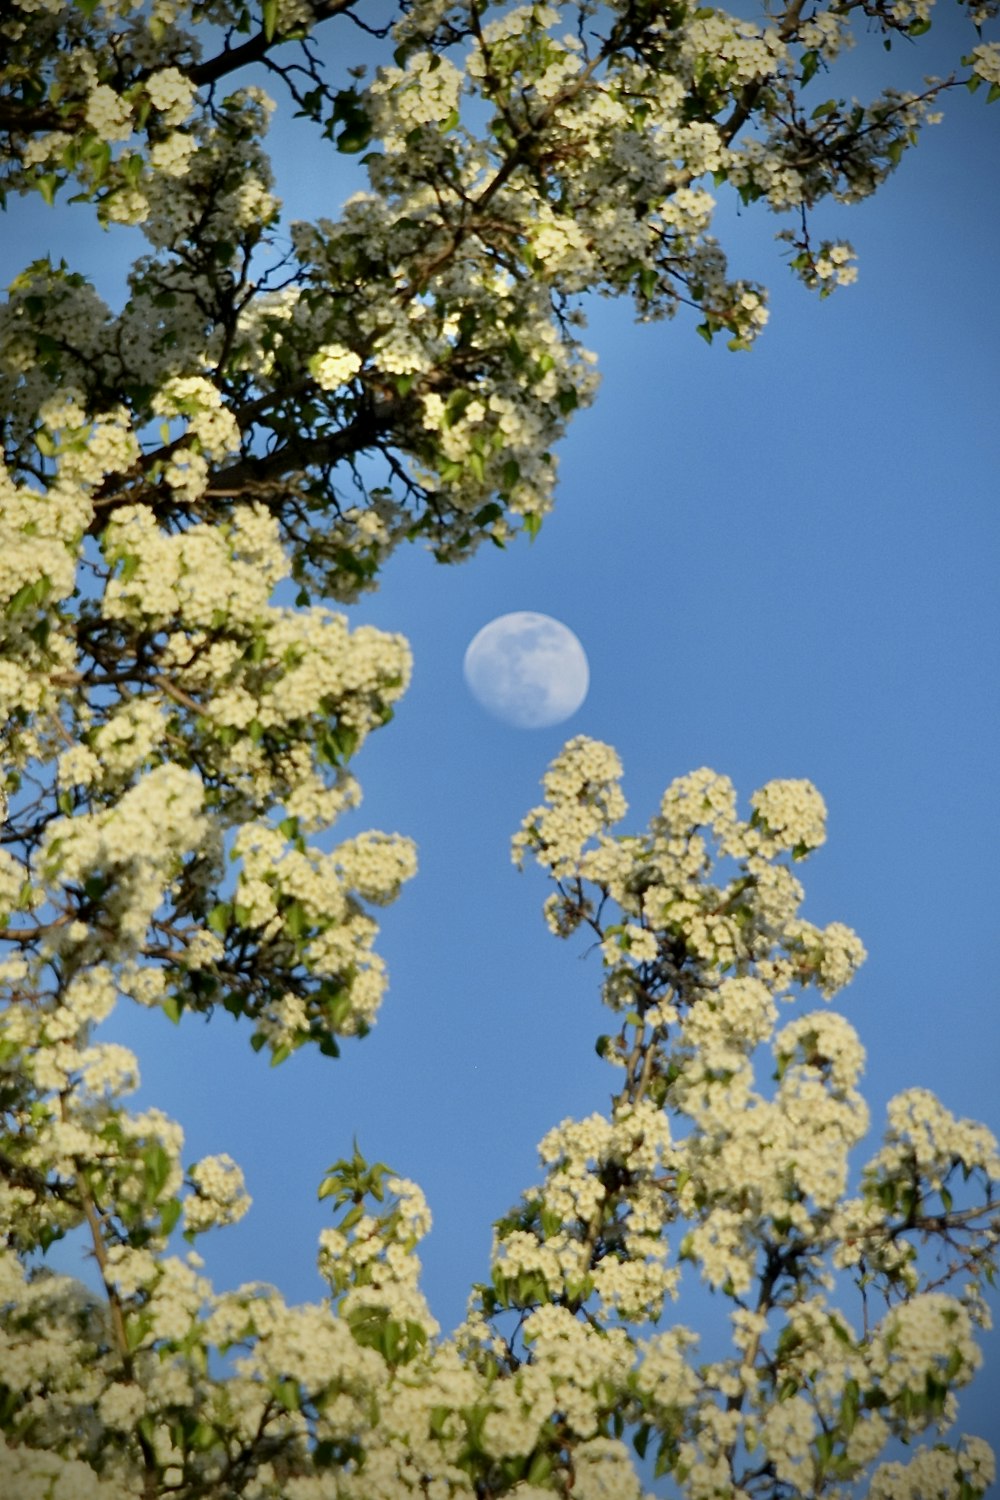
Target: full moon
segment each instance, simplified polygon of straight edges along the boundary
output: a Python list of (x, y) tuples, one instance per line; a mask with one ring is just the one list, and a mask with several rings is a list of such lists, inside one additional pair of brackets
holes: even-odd
[(488, 712), (511, 725), (527, 729), (547, 727), (569, 718), (583, 703), (589, 687), (589, 669), (586, 654), (574, 633), (558, 620), (540, 613), (520, 611), (499, 616), (478, 632), (469, 645), (464, 656), (464, 675), (471, 693)]

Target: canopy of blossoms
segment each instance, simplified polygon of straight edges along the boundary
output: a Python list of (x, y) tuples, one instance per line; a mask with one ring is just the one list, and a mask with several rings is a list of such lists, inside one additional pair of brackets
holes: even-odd
[[(977, 1500), (994, 1478), (988, 1444), (951, 1433), (956, 1391), (973, 1377), (998, 1238), (996, 1141), (919, 1089), (892, 1100), (881, 1146), (869, 1146), (859, 1037), (828, 1005), (865, 957), (853, 931), (803, 920), (799, 865), (825, 838), (825, 805), (808, 781), (774, 781), (755, 791), (743, 816), (729, 780), (705, 769), (671, 782), (646, 832), (628, 833), (613, 749), (578, 738), (555, 760), (514, 844), (552, 879), (546, 917), (557, 936), (588, 931), (602, 952), (607, 1029), (596, 1046), (617, 1073), (611, 1111), (561, 1123), (540, 1142), (540, 1180), (497, 1225), (493, 1254), (461, 1328), (443, 1337), (420, 1291), (417, 1248), (431, 1221), (419, 1187), (353, 1151), (318, 1184), (333, 1213), (317, 1251), (327, 1299), (295, 1307), (262, 1283), (216, 1291), (191, 1243), (249, 1209), (239, 1165), (223, 1155), (184, 1168), (181, 1126), (133, 1103), (139, 1061), (100, 1032), (116, 1005), (158, 1007), (177, 1022), (224, 1007), (275, 1062), (312, 1043), (330, 1056), (373, 1025), (386, 984), (375, 914), (417, 870), (411, 841), (375, 831), (331, 842), (327, 832), (359, 796), (352, 763), (370, 734), (388, 724), (411, 673), (407, 642), (331, 609), (374, 587), (392, 549), (414, 539), (447, 563), (538, 528), (554, 497), (556, 443), (597, 382), (582, 336), (584, 293), (631, 297), (642, 320), (694, 306), (702, 335), (747, 348), (767, 322), (766, 290), (733, 274), (711, 228), (717, 192), (774, 213), (791, 268), (823, 296), (854, 277), (851, 246), (813, 239), (810, 213), (825, 198), (852, 203), (876, 191), (953, 87), (1000, 95), (1000, 44), (983, 39), (994, 0), (969, 3), (969, 48), (946, 76), (860, 103), (837, 92), (844, 53), (918, 38), (930, 28), (930, 0), (795, 1), (739, 17), (679, 0), (507, 5), (478, 0), (74, 0), (13, 0), (0, 11), (0, 190), (11, 215), (24, 195), (83, 200), (102, 224), (140, 229), (146, 243), (114, 308), (71, 265), (39, 259), (21, 269), (0, 308), (0, 776), (4, 803), (0, 881), (0, 1494), (13, 1500), (494, 1500), (633, 1500), (667, 1482), (691, 1500), (872, 1500)], [(368, 183), (334, 219), (289, 225), (286, 253), (264, 140), (274, 102), (264, 83), (337, 150), (362, 155)], [(731, 1353), (707, 1360), (674, 1304), (700, 1278), (730, 1305)], [(50, 1269), (45, 1252), (69, 1233), (87, 1237), (100, 1291)], [(359, 28), (385, 48), (373, 77), (342, 63)]]

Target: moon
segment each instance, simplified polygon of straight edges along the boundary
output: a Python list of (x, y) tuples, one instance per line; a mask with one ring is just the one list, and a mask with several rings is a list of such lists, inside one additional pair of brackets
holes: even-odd
[(488, 712), (516, 728), (530, 729), (547, 727), (567, 719), (582, 705), (589, 687), (589, 662), (580, 641), (566, 625), (548, 615), (527, 611), (518, 611), (495, 618), (478, 632), (465, 651), (463, 668), (465, 680), (473, 696)]

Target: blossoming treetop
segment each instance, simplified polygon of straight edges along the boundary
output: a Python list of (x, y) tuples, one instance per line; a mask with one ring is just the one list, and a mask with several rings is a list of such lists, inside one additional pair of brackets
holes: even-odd
[[(977, 38), (948, 77), (862, 105), (828, 92), (855, 29), (868, 45), (928, 30), (926, 1), (783, 7), (753, 20), (656, 0), (594, 6), (403, 3), (384, 26), (363, 3), (14, 0), (0, 16), (0, 115), (8, 212), (23, 193), (82, 199), (106, 226), (137, 225), (149, 241), (115, 310), (71, 266), (38, 259), (20, 272), (0, 312), (0, 680), (3, 778), (0, 1135), (0, 1491), (17, 1499), (298, 1500), (640, 1494), (632, 1451), (694, 1498), (846, 1496), (893, 1438), (943, 1431), (978, 1358), (973, 1336), (996, 1243), (990, 1184), (999, 1167), (990, 1134), (914, 1090), (892, 1102), (887, 1136), (851, 1195), (848, 1155), (866, 1133), (859, 1040), (825, 1008), (777, 1025), (778, 1007), (812, 985), (829, 998), (864, 956), (851, 931), (803, 922), (794, 864), (824, 839), (824, 806), (807, 782), (769, 783), (741, 820), (728, 782), (705, 771), (672, 783), (647, 835), (622, 835), (618, 763), (609, 747), (575, 740), (557, 761), (517, 841), (556, 882), (547, 916), (559, 935), (588, 926), (602, 945), (612, 1029), (597, 1045), (623, 1080), (609, 1116), (565, 1122), (541, 1143), (545, 1180), (499, 1223), (492, 1267), (461, 1330), (443, 1340), (419, 1290), (415, 1249), (430, 1220), (418, 1187), (354, 1153), (335, 1162), (319, 1190), (336, 1212), (319, 1248), (328, 1301), (296, 1309), (260, 1285), (217, 1294), (171, 1239), (237, 1220), (249, 1205), (237, 1163), (217, 1156), (181, 1169), (181, 1129), (158, 1112), (129, 1110), (138, 1061), (97, 1031), (119, 1001), (161, 1008), (174, 1019), (224, 1006), (277, 1061), (312, 1041), (330, 1055), (372, 1026), (385, 984), (373, 914), (416, 869), (408, 840), (377, 833), (317, 842), (358, 793), (349, 763), (407, 686), (410, 653), (401, 637), (349, 625), (321, 600), (352, 600), (401, 541), (421, 537), (448, 562), (538, 527), (553, 495), (555, 442), (596, 381), (580, 339), (582, 294), (631, 295), (643, 319), (696, 307), (702, 334), (746, 348), (766, 322), (765, 290), (732, 275), (711, 230), (713, 184), (777, 212), (793, 269), (823, 294), (852, 277), (850, 247), (812, 238), (813, 207), (875, 192), (949, 88), (1000, 85), (1000, 46)], [(293, 225), (283, 254), (266, 152), (267, 75), (340, 151), (362, 153), (370, 184), (333, 219)], [(993, 1473), (987, 1445), (970, 1439), (876, 1469), (869, 1494), (972, 1500)], [(697, 1271), (733, 1305), (733, 1355), (711, 1363), (663, 1309)], [(102, 1294), (46, 1269), (45, 1251), (69, 1231), (88, 1236)], [(377, 75), (329, 64), (359, 26), (387, 43)], [(299, 587), (295, 607), (274, 600), (287, 579)], [(756, 1079), (767, 1045), (777, 1077)]]

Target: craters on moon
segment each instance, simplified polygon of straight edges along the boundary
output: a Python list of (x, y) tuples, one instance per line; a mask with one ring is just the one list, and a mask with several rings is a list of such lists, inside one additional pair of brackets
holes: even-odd
[(568, 719), (583, 703), (589, 687), (589, 667), (585, 651), (575, 634), (565, 625), (548, 615), (527, 611), (518, 611), (497, 617), (479, 631), (468, 646), (464, 659), (464, 675), (471, 693), (486, 711), (514, 727), (528, 729), (548, 727)]

